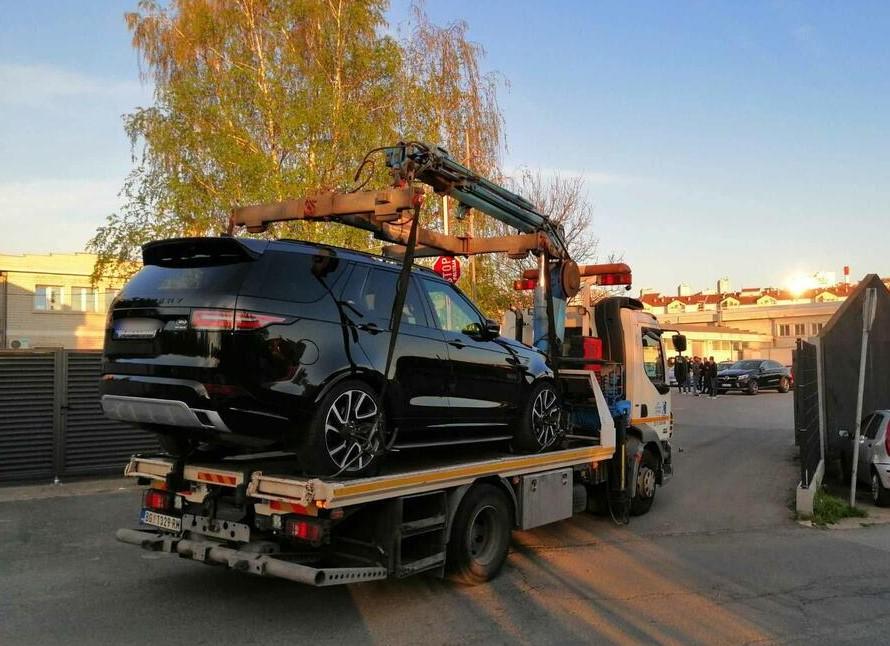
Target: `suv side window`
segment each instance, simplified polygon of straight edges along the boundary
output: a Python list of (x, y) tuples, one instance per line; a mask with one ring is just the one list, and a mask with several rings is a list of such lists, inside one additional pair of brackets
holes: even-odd
[(473, 306), (452, 286), (438, 281), (422, 280), (424, 290), (429, 298), (439, 328), (448, 332), (462, 333), (470, 335), (477, 334), (482, 330), (482, 322), (480, 316)]
[(249, 275), (241, 286), (240, 293), (244, 295), (300, 303), (312, 303), (317, 302), (327, 295), (329, 289), (335, 292), (337, 284), (346, 272), (347, 263), (336, 259), (332, 262), (328, 261), (327, 267), (322, 271), (318, 268), (328, 259), (320, 254), (273, 251), (267, 251), (253, 266)]
[[(373, 322), (385, 327), (389, 326), (398, 280), (399, 273), (360, 265), (356, 265), (342, 294), (342, 299), (363, 314), (367, 322)], [(406, 297), (402, 315), (402, 322), (406, 324), (428, 326), (425, 312), (417, 292), (416, 280), (412, 277)]]

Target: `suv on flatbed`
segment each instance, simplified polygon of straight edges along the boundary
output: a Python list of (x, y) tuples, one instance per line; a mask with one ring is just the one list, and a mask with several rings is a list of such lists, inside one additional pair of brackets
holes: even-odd
[(108, 315), (101, 386), (102, 404), (107, 416), (156, 432), (165, 451), (181, 456), (285, 449), (296, 452), (303, 470), (311, 474), (369, 474), (381, 462), (366, 443), (376, 423), (397, 434), (397, 447), (508, 440), (519, 451), (538, 451), (552, 442), (559, 420), (559, 397), (544, 353), (499, 335), (497, 323), (487, 320), (457, 288), (423, 267), (412, 268), (385, 400), (381, 401), (392, 314), (401, 263), (357, 252), (297, 241), (207, 237), (174, 239), (148, 243), (143, 249), (144, 266), (121, 291)]

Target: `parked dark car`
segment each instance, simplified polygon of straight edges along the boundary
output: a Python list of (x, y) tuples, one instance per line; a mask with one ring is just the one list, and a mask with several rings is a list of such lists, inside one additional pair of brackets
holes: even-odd
[(144, 265), (116, 298), (107, 321), (101, 390), (105, 415), (157, 432), (163, 448), (176, 455), (218, 454), (281, 449), (295, 451), (305, 472), (366, 474), (377, 467), (379, 453), (360, 449), (380, 449), (381, 434), (371, 432), (375, 424), (382, 424), (404, 446), (510, 439), (518, 451), (537, 451), (554, 435), (559, 416), (559, 400), (545, 354), (499, 335), (498, 324), (487, 320), (459, 290), (428, 269), (413, 267), (385, 399), (380, 401), (391, 317), (401, 263), (371, 255), (296, 241), (268, 241), (223, 237), (170, 239), (147, 244), (143, 249)]
[(752, 395), (756, 394), (763, 389), (775, 389), (782, 393), (788, 392), (793, 384), (790, 369), (775, 361), (771, 360), (752, 359), (738, 361), (728, 368), (718, 372), (717, 381), (718, 392), (722, 393), (732, 390), (740, 390)]

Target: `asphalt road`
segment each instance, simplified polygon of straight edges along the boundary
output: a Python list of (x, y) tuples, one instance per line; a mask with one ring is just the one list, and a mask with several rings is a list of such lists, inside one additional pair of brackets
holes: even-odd
[(886, 643), (890, 625), (890, 525), (846, 530), (820, 530), (801, 527), (792, 520), (789, 505), (797, 479), (791, 428), (791, 395), (764, 393), (756, 397), (676, 398), (675, 478), (661, 490), (650, 514), (618, 528), (610, 520), (587, 515), (530, 532), (516, 532), (509, 562), (497, 581), (473, 589), (426, 577), (317, 590), (200, 565), (118, 544), (112, 537), (116, 527), (133, 526), (139, 498), (133, 490), (115, 492), (118, 481), (69, 488), (81, 494), (47, 497), (44, 490), (0, 490), (0, 644), (262, 644), (329, 643), (349, 644), (584, 643), (711, 643), (840, 642)]

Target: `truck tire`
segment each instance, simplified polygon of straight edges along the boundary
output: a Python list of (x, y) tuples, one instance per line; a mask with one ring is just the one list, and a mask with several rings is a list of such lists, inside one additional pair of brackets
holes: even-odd
[(871, 477), (871, 485), (873, 502), (876, 506), (883, 507), (890, 506), (890, 489), (885, 488), (882, 483), (878, 473), (872, 470)]
[(654, 501), (657, 488), (657, 474), (659, 466), (659, 459), (650, 450), (644, 450), (637, 478), (636, 489), (636, 493), (631, 503), (631, 515), (638, 516), (645, 514), (650, 510)]
[(452, 579), (464, 584), (475, 585), (489, 581), (496, 576), (505, 562), (509, 547), (512, 526), (511, 503), (506, 494), (497, 486), (481, 482), (470, 489), (461, 502), (453, 520), (447, 551), (447, 564)]
[[(350, 379), (337, 384), (322, 398), (298, 447), (298, 457), (303, 470), (310, 475), (326, 476), (336, 474), (355, 477), (374, 475), (380, 467), (381, 455), (362, 455), (362, 440), (351, 438), (366, 435), (374, 423), (386, 424), (377, 395), (370, 386), (363, 382)], [(377, 438), (369, 448), (379, 450), (382, 434), (378, 434)]]
[(543, 381), (533, 387), (531, 391), (515, 430), (512, 443), (514, 450), (523, 453), (531, 453), (541, 451), (556, 446), (559, 435), (559, 428), (561, 412), (561, 401), (555, 385), (551, 382)]

